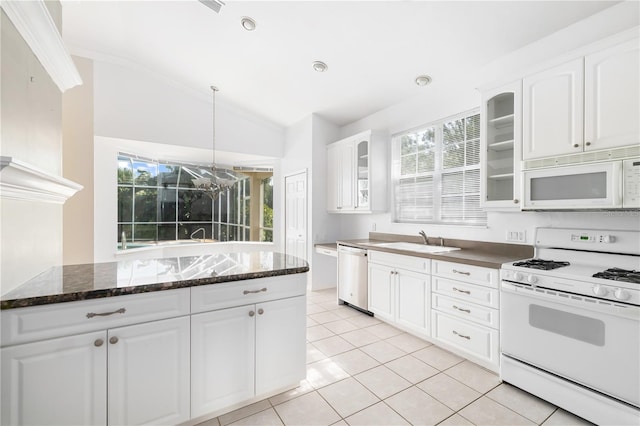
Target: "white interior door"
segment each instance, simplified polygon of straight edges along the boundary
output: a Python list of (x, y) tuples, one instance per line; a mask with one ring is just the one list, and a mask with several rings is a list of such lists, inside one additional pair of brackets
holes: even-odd
[(286, 176), (285, 181), (285, 253), (307, 260), (307, 255), (306, 251), (307, 243), (307, 171), (292, 175)]

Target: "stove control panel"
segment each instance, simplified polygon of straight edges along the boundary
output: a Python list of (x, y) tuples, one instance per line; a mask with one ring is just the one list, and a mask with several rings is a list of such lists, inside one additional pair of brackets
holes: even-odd
[(605, 283), (597, 283), (554, 276), (549, 276), (544, 272), (536, 272), (530, 273), (526, 271), (507, 269), (503, 267), (500, 271), (501, 280), (506, 281), (554, 290), (561, 292), (584, 295), (614, 302), (621, 302), (634, 305), (640, 305), (640, 289), (637, 284), (612, 281)]
[(605, 234), (597, 234), (584, 233), (580, 234), (571, 234), (571, 242), (598, 243), (603, 243), (607, 244), (615, 242), (615, 237), (611, 235)]

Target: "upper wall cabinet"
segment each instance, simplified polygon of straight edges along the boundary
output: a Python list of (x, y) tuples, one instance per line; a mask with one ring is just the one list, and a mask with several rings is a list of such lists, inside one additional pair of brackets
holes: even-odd
[(508, 85), (482, 93), (481, 124), (481, 199), (483, 208), (489, 210), (520, 210), (520, 170), (522, 141), (521, 137), (522, 131), (521, 127), (522, 119), (521, 80)]
[(382, 212), (386, 210), (387, 200), (386, 186), (387, 188), (386, 139), (384, 134), (369, 130), (333, 143), (327, 146), (327, 211), (334, 213), (363, 213)]
[(621, 147), (636, 144), (640, 141), (639, 120), (640, 110), (638, 96), (640, 76), (638, 40), (632, 40), (584, 57), (576, 59), (560, 66), (523, 78), (523, 159), (527, 160)]

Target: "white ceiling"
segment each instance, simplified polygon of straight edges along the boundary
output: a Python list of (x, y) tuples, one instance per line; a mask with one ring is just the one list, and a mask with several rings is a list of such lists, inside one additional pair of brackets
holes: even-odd
[[(314, 112), (341, 126), (430, 90), (430, 86), (418, 87), (413, 81), (419, 74), (430, 74), (433, 86), (467, 79), (484, 66), (502, 56), (617, 3), (612, 1), (235, 1), (227, 1), (218, 14), (195, 0), (169, 1), (63, 1), (63, 38), (73, 52), (83, 52), (88, 56), (127, 62), (156, 72), (209, 97), (212, 83), (220, 88), (219, 99), (233, 104), (287, 127)], [(257, 23), (256, 31), (248, 32), (240, 26), (241, 16), (251, 16)], [(329, 69), (324, 74), (313, 71), (311, 65), (315, 59), (327, 62)]]

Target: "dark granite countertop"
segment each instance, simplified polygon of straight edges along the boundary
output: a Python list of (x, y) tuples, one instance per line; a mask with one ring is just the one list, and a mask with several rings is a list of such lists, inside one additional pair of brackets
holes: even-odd
[(280, 253), (262, 251), (258, 252), (221, 253), (206, 255), (144, 260), (126, 260), (114, 262), (53, 267), (0, 297), (0, 310), (31, 306), (165, 290), (291, 274), (303, 273), (309, 270), (307, 262), (301, 259)]
[(386, 252), (420, 257), (498, 269), (502, 264), (532, 257), (534, 252), (533, 246), (501, 243), (496, 243), (462, 240), (445, 240), (445, 246), (460, 247), (460, 250), (438, 253), (424, 253), (377, 246), (377, 243), (389, 242), (393, 241), (422, 242), (421, 237), (394, 236), (390, 234), (371, 233), (369, 239), (340, 240), (336, 243)]

